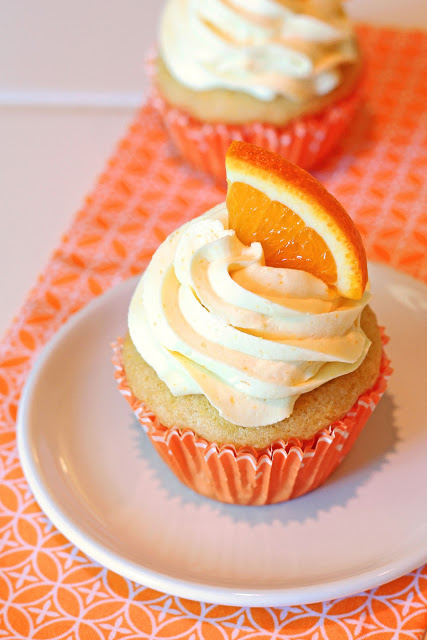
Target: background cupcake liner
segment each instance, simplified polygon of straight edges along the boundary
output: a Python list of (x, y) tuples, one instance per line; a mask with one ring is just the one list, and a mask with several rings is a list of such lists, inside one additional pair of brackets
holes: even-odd
[[(113, 361), (118, 388), (129, 404), (157, 451), (181, 482), (199, 493), (222, 502), (247, 505), (261, 505), (285, 501), (302, 495), (318, 487), (334, 470), (352, 447), (357, 437), (385, 391), (388, 379), (392, 371), (389, 360), (383, 351), (379, 375), (373, 387), (362, 395), (344, 417), (317, 433), (313, 438), (301, 441), (295, 438), (286, 441), (278, 440), (268, 447), (260, 450), (250, 447), (237, 448), (232, 445), (216, 445), (198, 436), (191, 430), (163, 426), (153, 412), (132, 394), (127, 382), (121, 358), (122, 339), (113, 345)], [(383, 345), (388, 340), (382, 331)]]
[(267, 148), (282, 155), (290, 161), (306, 169), (311, 169), (321, 162), (332, 150), (353, 119), (363, 94), (361, 81), (350, 95), (317, 113), (299, 117), (283, 126), (277, 126), (259, 122), (238, 125), (231, 125), (219, 123), (205, 123), (193, 117), (180, 108), (170, 105), (153, 86), (150, 100), (161, 116), (169, 135), (182, 157), (196, 168), (212, 175), (220, 182), (225, 182), (225, 153), (233, 140), (241, 140)]

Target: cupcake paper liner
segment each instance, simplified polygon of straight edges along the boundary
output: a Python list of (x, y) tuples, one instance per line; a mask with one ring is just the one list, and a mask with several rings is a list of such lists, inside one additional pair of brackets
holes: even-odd
[[(373, 387), (361, 395), (344, 417), (318, 432), (312, 438), (305, 440), (294, 438), (285, 441), (280, 439), (264, 449), (258, 450), (252, 447), (236, 447), (232, 445), (217, 445), (197, 436), (192, 430), (175, 427), (165, 427), (148, 407), (134, 396), (127, 383), (121, 357), (123, 340), (119, 339), (113, 346), (113, 361), (115, 369), (115, 376), (119, 390), (130, 405), (135, 415), (157, 451), (181, 482), (201, 494), (225, 503), (248, 505), (262, 505), (281, 502), (300, 496), (316, 488), (325, 481), (347, 454), (384, 393), (391, 373), (390, 362), (383, 349), (379, 375)], [(382, 329), (382, 340), (384, 345), (388, 341)]]
[(170, 137), (181, 156), (197, 169), (201, 170), (213, 176), (220, 182), (225, 182), (225, 157), (227, 149), (233, 140), (242, 140), (263, 147), (280, 154), (290, 161), (306, 169), (311, 169), (320, 163), (332, 150), (351, 122), (362, 99), (362, 84), (360, 81), (351, 94), (319, 112), (301, 116), (283, 126), (277, 126), (259, 122), (244, 124), (205, 123), (193, 117), (180, 108), (170, 105), (153, 86), (151, 96), (152, 104), (161, 116)]

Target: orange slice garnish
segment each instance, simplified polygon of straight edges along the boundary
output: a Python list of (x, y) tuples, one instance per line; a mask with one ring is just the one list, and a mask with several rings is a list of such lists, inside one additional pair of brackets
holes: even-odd
[(248, 143), (234, 141), (229, 147), (226, 157), (226, 168), (228, 185), (227, 204), (230, 228), (235, 230), (237, 237), (247, 246), (254, 242), (260, 242), (263, 248), (266, 266), (299, 269), (309, 272), (335, 288), (339, 294), (352, 299), (361, 299), (368, 279), (366, 256), (360, 235), (349, 215), (333, 196), (316, 180), (308, 173), (279, 155)]

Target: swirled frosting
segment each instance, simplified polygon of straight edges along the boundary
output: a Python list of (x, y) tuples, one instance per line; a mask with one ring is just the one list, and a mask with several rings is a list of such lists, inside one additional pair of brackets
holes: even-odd
[(194, 90), (227, 89), (245, 92), (261, 100), (270, 101), (279, 95), (296, 102), (302, 102), (333, 91), (341, 82), (341, 65), (357, 60), (357, 48), (349, 20), (343, 11), (342, 0), (194, 0), (169, 0), (163, 14), (160, 31), (160, 48), (162, 57), (170, 73), (182, 84)]
[(339, 297), (319, 279), (304, 271), (266, 267), (261, 244), (243, 245), (229, 227), (226, 205), (222, 203), (202, 216), (188, 223), (170, 235), (157, 250), (138, 285), (131, 302), (128, 319), (130, 336), (138, 352), (153, 368), (174, 395), (203, 394), (224, 418), (235, 424), (247, 427), (271, 424), (289, 416), (298, 397), (332, 379), (355, 370), (363, 360), (371, 344), (360, 327), (360, 315), (370, 296), (367, 292), (357, 301)]

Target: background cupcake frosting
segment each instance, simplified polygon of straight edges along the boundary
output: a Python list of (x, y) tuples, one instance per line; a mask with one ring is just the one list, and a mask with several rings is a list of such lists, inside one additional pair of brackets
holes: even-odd
[(251, 0), (247, 1), (239, 0), (170, 0), (164, 10), (160, 31), (160, 53), (169, 71), (177, 81), (193, 90), (226, 89), (244, 92), (260, 100), (271, 101), (279, 95), (297, 103), (330, 93), (342, 82), (342, 65), (354, 62), (358, 56), (357, 46), (350, 22), (342, 8), (342, 2), (338, 0)]
[(131, 302), (129, 313), (129, 332), (137, 350), (176, 396), (203, 393), (224, 418), (235, 424), (248, 427), (271, 424), (289, 416), (299, 395), (316, 388), (329, 380), (357, 369), (371, 345), (360, 326), (360, 315), (370, 298), (368, 291), (357, 301), (335, 296), (321, 280), (304, 271), (265, 267), (261, 244), (243, 245), (228, 227), (227, 209), (223, 202), (206, 214), (185, 225), (170, 235), (157, 251), (141, 280)]

